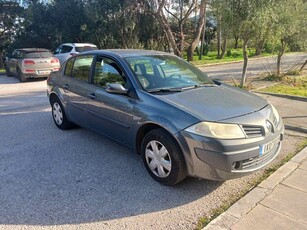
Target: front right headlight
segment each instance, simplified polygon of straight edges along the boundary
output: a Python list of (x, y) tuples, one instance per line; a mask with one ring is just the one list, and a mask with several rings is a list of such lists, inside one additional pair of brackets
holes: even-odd
[(201, 122), (199, 123), (191, 126), (185, 129), (185, 131), (199, 135), (206, 137), (208, 137), (220, 139), (238, 139), (245, 138), (245, 135), (243, 131), (239, 125), (235, 124), (220, 123), (208, 122)]

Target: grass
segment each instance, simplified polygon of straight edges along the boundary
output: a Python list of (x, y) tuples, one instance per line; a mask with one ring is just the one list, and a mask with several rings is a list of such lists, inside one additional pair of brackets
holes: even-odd
[(4, 74), (5, 73), (5, 69), (1, 69), (0, 67), (0, 74)]
[[(202, 60), (198, 60), (199, 58), (199, 56), (198, 55), (194, 55), (194, 61), (190, 62), (193, 64), (197, 66), (205, 64), (222, 63), (226, 62), (241, 61), (243, 60), (243, 56), (242, 49), (228, 49), (223, 59), (218, 59), (217, 56), (217, 51), (210, 51), (205, 55), (202, 56)], [(248, 57), (255, 57), (255, 49), (250, 48), (248, 53), (249, 53)], [(261, 56), (269, 56), (274, 55), (271, 53), (262, 53)]]
[(279, 82), (281, 83), (260, 90), (260, 91), (265, 92), (267, 92), (279, 94), (285, 94), (297, 96), (307, 97), (307, 74), (306, 76), (296, 77), (291, 76), (275, 77), (270, 77), (263, 80), (274, 80)]
[(250, 188), (248, 188), (241, 192), (241, 194), (235, 196), (228, 199), (226, 203), (215, 209), (210, 213), (210, 215), (203, 217), (199, 219), (196, 227), (195, 230), (200, 230), (210, 223), (210, 222), (228, 209), (230, 208), (230, 206), (240, 199), (245, 195), (252, 189), (257, 186), (264, 180), (267, 178), (278, 169), (292, 159), (293, 155), (294, 156), (306, 147), (307, 147), (307, 138), (305, 138), (296, 149), (294, 153), (290, 153), (281, 160), (281, 161), (274, 165), (269, 168), (267, 168), (261, 176), (250, 182)]

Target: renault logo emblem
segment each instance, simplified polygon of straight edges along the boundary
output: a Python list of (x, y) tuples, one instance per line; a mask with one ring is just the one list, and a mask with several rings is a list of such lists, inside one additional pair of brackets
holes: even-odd
[(267, 128), (270, 132), (274, 133), (274, 131), (272, 123), (268, 120), (266, 120), (266, 124)]

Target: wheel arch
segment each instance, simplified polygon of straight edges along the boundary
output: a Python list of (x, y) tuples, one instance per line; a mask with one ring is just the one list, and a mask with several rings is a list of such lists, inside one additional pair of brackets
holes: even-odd
[(49, 96), (49, 103), (52, 104), (52, 103), (55, 98), (59, 98), (57, 94), (53, 92), (51, 92)]
[(158, 124), (154, 123), (147, 123), (143, 125), (138, 129), (135, 140), (135, 147), (138, 155), (139, 154), (140, 156), (141, 152), (141, 146), (143, 139), (147, 133), (153, 130), (158, 129), (162, 129), (168, 133), (170, 134), (180, 147), (180, 145), (177, 140), (172, 133), (171, 131), (166, 128)]

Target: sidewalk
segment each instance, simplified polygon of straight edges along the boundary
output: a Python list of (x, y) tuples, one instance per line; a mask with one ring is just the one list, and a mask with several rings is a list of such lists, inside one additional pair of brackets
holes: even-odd
[(268, 230), (279, 229), (298, 229), (302, 230), (307, 229), (307, 216), (306, 212), (307, 208), (307, 147), (280, 168), (255, 188), (229, 208), (229, 209), (214, 220), (203, 229), (206, 230), (224, 230), (228, 229), (237, 230), (254, 230), (264, 229)]
[[(226, 211), (207, 225), (203, 230), (226, 230), (230, 229), (235, 230), (260, 230), (264, 229), (268, 230), (293, 229), (307, 230), (307, 147), (304, 149), (255, 188), (234, 204)], [(303, 136), (307, 136), (307, 102), (268, 95), (257, 94), (266, 99), (274, 105), (283, 119), (286, 130), (300, 131)]]

